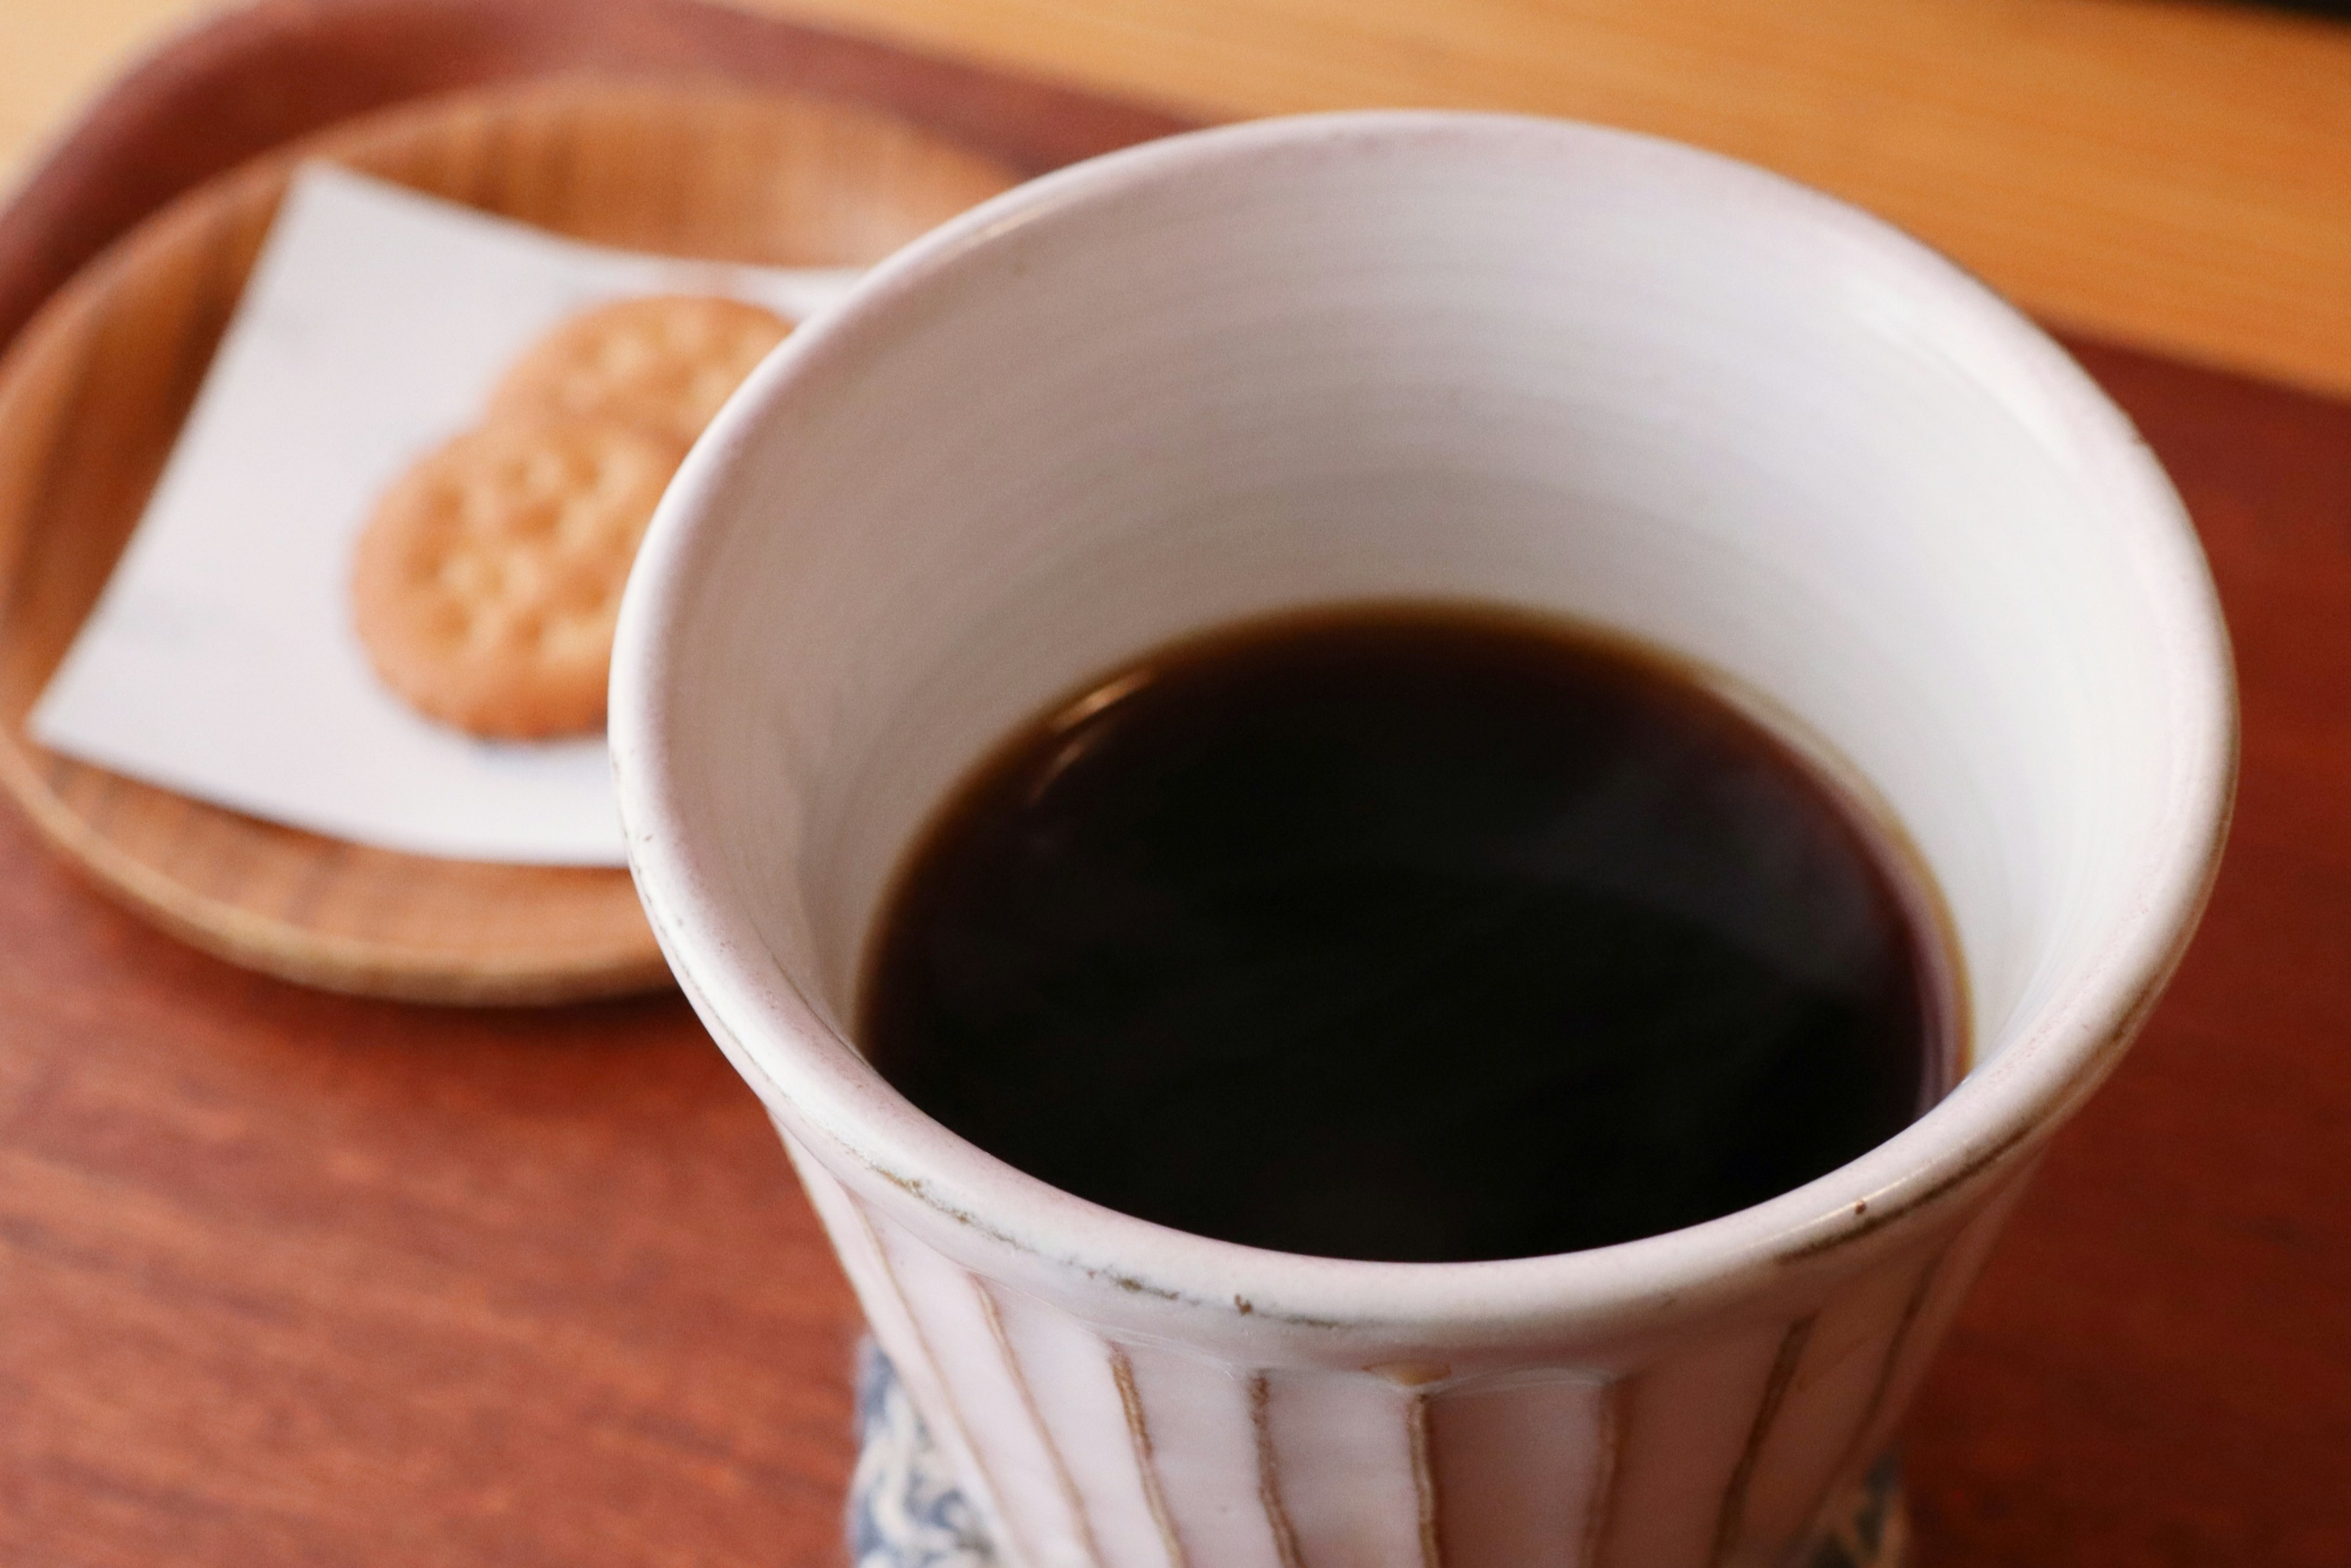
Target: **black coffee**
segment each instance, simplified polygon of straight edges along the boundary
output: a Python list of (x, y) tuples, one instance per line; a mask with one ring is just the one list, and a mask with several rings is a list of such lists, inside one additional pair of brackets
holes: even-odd
[(1907, 1124), (1944, 1087), (1951, 1042), (1940, 933), (1919, 890), (1834, 790), (1786, 745), (1661, 658), (1536, 622), (1422, 608), (1336, 612), (1248, 627), (1168, 649), (1014, 735), (962, 786), (912, 855), (880, 924), (862, 998), (862, 1039), (875, 1066), (918, 1106), (977, 1145), (1055, 1186), (1130, 1214), (1203, 1235), (1293, 1252), (1387, 1260), (1466, 1260), (1557, 1253), (1658, 1233), (1750, 1206), (1845, 1163)]

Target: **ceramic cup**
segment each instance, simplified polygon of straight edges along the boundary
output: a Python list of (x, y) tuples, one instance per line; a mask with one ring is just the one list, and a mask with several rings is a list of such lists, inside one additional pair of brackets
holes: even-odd
[[(2052, 341), (1961, 272), (1876, 219), (1755, 169), (1659, 141), (1579, 125), (1489, 116), (1378, 112), (1261, 122), (1158, 142), (1061, 172), (987, 204), (903, 251), (763, 365), (686, 463), (643, 547), (618, 638), (611, 732), (633, 868), (660, 940), (703, 1019), (771, 1112), (872, 1322), (1010, 1562), (1032, 1568), (1699, 1568), (1784, 1563), (1884, 1445), (2045, 1139), (2114, 1065), (2183, 947), (2212, 873), (2231, 791), (2233, 708), (2225, 637), (2194, 535), (2166, 480), (2123, 417)], [(1167, 1230), (1065, 1196), (953, 1136), (884, 1084), (855, 1048), (853, 988), (884, 884), (926, 815), (990, 743), (1077, 684), (1184, 632), (1288, 606), (1393, 598), (1489, 601), (1612, 627), (1689, 656), (1835, 760), (1900, 822), (1938, 880), (1963, 956), (1972, 1071), (1928, 1114), (1871, 1154), (1765, 1204), (1686, 1229), (1580, 1254), (1457, 1265), (1384, 1264), (1276, 1254)]]

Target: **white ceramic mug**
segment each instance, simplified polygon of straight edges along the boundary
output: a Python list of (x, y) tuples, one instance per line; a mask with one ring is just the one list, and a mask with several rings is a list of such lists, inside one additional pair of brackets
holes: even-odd
[[(1953, 267), (1865, 214), (1750, 167), (1655, 140), (1573, 124), (1471, 115), (1377, 112), (1263, 122), (1155, 143), (1056, 173), (991, 202), (904, 250), (762, 367), (687, 462), (646, 541), (622, 620), (611, 729), (633, 865), (662, 945), (708, 1027), (772, 1112), (871, 1319), (1011, 1562), (1031, 1568), (1704, 1568), (1786, 1562), (1831, 1496), (1882, 1448), (2045, 1138), (2114, 1064), (2184, 946), (2214, 868), (2233, 779), (2233, 706), (2225, 637), (2192, 529), (2127, 422), (2047, 338)], [(1871, 1154), (1765, 1204), (1686, 1229), (1580, 1254), (1458, 1265), (1384, 1264), (1275, 1254), (1166, 1230), (1058, 1192), (948, 1134), (883, 1082), (852, 1043), (862, 952), (889, 877), (925, 816), (992, 742), (1083, 679), (1200, 627), (1311, 602), (1402, 598), (1487, 601), (1617, 628), (1709, 666), (1847, 769), (1905, 827), (1940, 884), (1964, 958), (1973, 1071), (1933, 1111)]]

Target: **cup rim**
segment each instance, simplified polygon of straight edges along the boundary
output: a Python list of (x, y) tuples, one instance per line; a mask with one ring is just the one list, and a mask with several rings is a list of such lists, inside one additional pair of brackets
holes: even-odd
[[(991, 1256), (1025, 1252), (1057, 1276), (1075, 1272), (1151, 1303), (1194, 1303), (1259, 1318), (1341, 1330), (1443, 1321), (1453, 1330), (1550, 1330), (1679, 1317), (1764, 1272), (1837, 1254), (2012, 1166), (2083, 1100), (2117, 1060), (2177, 965), (2211, 888), (2233, 800), (2238, 722), (2229, 643), (2209, 570), (2184, 506), (2132, 424), (2066, 352), (1985, 285), (1892, 225), (1807, 186), (1735, 160), (1645, 134), (1557, 119), (1447, 110), (1365, 110), (1280, 118), (1189, 132), (1087, 161), (1019, 186), (949, 221), (879, 264), (832, 311), (799, 329), (749, 378), (684, 463), (646, 535), (624, 599), (613, 664), (609, 740), (632, 867), (648, 916), (684, 989), (739, 1070), (828, 1165), (872, 1173), (858, 1189), (938, 1237), (961, 1237)], [(769, 956), (716, 852), (683, 831), (675, 656), (699, 579), (729, 529), (728, 507), (747, 455), (780, 407), (889, 331), (902, 301), (979, 266), (1006, 235), (1122, 193), (1301, 152), (1343, 158), (1416, 148), (1473, 156), (1497, 141), (1548, 140), (1568, 154), (1636, 160), (1667, 171), (1685, 194), (1761, 198), (1872, 249), (1935, 289), (1951, 321), (2010, 361), (2062, 410), (2065, 437), (2109, 483), (2178, 679), (2167, 695), (2180, 744), (2158, 842), (2118, 921), (2074, 985), (2005, 1031), (2003, 1044), (1924, 1115), (1871, 1152), (1789, 1192), (1698, 1225), (1586, 1251), (1469, 1263), (1387, 1263), (1275, 1252), (1189, 1234), (1119, 1213), (1047, 1185), (949, 1132), (893, 1090)]]

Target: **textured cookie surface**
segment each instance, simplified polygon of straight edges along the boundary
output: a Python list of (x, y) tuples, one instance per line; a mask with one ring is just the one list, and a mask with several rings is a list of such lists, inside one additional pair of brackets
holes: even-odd
[(511, 415), (493, 418), (423, 458), (387, 491), (358, 546), (352, 587), (357, 632), (382, 680), (423, 714), (486, 737), (532, 738), (590, 731), (602, 724), (617, 604), (642, 534), (685, 447), (675, 438), (619, 421)]
[(559, 325), (525, 353), (503, 379), (491, 402), (493, 414), (540, 411), (618, 419), (648, 426), (690, 444), (749, 371), (791, 329), (780, 316), (754, 305), (712, 297), (657, 296), (625, 299), (590, 309)]

